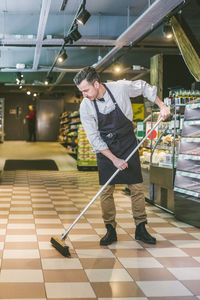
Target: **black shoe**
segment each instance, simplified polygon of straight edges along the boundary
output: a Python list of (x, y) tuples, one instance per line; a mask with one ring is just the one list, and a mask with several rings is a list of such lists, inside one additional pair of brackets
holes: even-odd
[(112, 243), (117, 241), (117, 236), (115, 228), (110, 224), (106, 224), (107, 232), (105, 236), (100, 240), (100, 245), (104, 246), (112, 244)]
[(145, 224), (148, 222), (144, 222), (140, 223), (137, 227), (136, 225), (135, 238), (137, 240), (139, 240), (145, 243), (150, 244), (156, 244), (156, 238), (152, 237), (147, 231), (145, 227)]

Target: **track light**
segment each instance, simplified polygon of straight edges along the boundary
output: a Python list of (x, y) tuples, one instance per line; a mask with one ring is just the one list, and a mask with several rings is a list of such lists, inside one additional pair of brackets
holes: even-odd
[(45, 85), (47, 85), (52, 82), (52, 78), (53, 79), (51, 76), (47, 76), (47, 77), (44, 82)]
[(20, 82), (22, 80), (23, 76), (21, 72), (17, 72), (16, 74), (17, 76), (17, 78)]
[(76, 20), (78, 23), (83, 25), (87, 22), (91, 15), (84, 7), (81, 12), (79, 14)]
[(66, 52), (64, 49), (59, 55), (57, 59), (58, 64), (59, 63), (62, 63), (67, 60), (67, 56), (68, 57)]
[(171, 39), (173, 36), (172, 30), (170, 25), (166, 24), (164, 24), (163, 27), (163, 32), (164, 36), (168, 39)]
[(82, 37), (79, 31), (78, 30), (78, 26), (75, 26), (72, 30), (68, 36), (68, 38), (74, 41), (76, 41), (80, 39)]

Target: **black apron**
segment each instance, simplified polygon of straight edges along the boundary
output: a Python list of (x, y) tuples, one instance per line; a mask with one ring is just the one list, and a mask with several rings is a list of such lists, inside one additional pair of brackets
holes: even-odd
[[(137, 140), (135, 136), (132, 122), (125, 116), (117, 104), (113, 95), (106, 85), (104, 85), (115, 106), (114, 110), (107, 114), (100, 113), (95, 99), (94, 104), (97, 113), (98, 121), (98, 127), (100, 135), (103, 140), (108, 146), (109, 150), (117, 157), (125, 160), (137, 145)], [(141, 171), (139, 155), (138, 151), (137, 151), (128, 162), (128, 167), (124, 170), (119, 172), (116, 176), (109, 184), (135, 184), (143, 182)], [(97, 152), (97, 159), (99, 175), (99, 181), (100, 185), (104, 185), (109, 179), (117, 169), (112, 162), (112, 161), (102, 154)]]

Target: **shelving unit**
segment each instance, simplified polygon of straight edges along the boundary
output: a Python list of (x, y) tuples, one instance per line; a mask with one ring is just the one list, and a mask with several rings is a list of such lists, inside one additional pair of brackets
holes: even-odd
[(175, 199), (175, 216), (179, 219), (192, 225), (200, 227), (200, 220), (199, 216), (200, 212), (200, 99), (196, 103), (188, 104), (186, 105), (184, 122), (183, 127), (179, 149), (179, 153), (176, 173), (174, 185)]
[(78, 136), (78, 129), (80, 124), (81, 124), (80, 120), (80, 116), (78, 111), (75, 111), (71, 113), (65, 112), (63, 113), (60, 119), (60, 129), (59, 140), (67, 149), (70, 154), (74, 154), (75, 155), (77, 154)]
[(0, 98), (0, 142), (3, 143), (4, 141), (4, 99), (2, 98)]
[(97, 165), (96, 154), (92, 152), (92, 147), (89, 142), (87, 138), (86, 134), (82, 125), (79, 125), (78, 134), (78, 142), (77, 161), (77, 166), (78, 170), (92, 169), (96, 170), (97, 169)]

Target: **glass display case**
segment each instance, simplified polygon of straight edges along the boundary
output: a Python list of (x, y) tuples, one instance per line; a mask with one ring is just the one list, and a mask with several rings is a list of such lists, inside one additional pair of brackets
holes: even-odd
[(1, 143), (4, 142), (4, 99), (2, 98), (0, 98), (0, 141)]
[(200, 211), (200, 99), (186, 105), (185, 114), (182, 133), (180, 143), (179, 152), (176, 175), (174, 184), (175, 200), (175, 216), (179, 219), (192, 225), (200, 227), (200, 217), (199, 219)]

